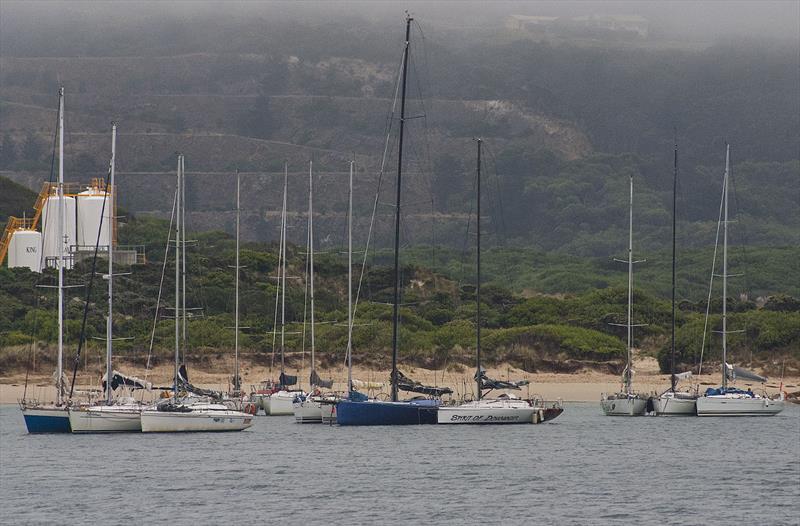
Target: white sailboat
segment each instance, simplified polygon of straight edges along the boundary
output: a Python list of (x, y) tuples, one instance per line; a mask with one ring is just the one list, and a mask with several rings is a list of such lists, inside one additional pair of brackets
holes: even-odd
[[(347, 292), (348, 304), (347, 308), (348, 312), (348, 326), (346, 350), (346, 359), (348, 372), (347, 381), (347, 391), (348, 399), (353, 388), (354, 380), (352, 377), (352, 349), (353, 313), (352, 255), (353, 225), (353, 177), (355, 165), (355, 161), (351, 161), (349, 168), (348, 203), (348, 269)], [(321, 398), (320, 403), (320, 408), (322, 423), (327, 424), (333, 424), (337, 423), (337, 405), (342, 397), (338, 395), (329, 395)]]
[(761, 376), (738, 367), (732, 367), (727, 362), (727, 334), (733, 331), (728, 331), (727, 324), (727, 287), (728, 269), (727, 265), (728, 231), (728, 200), (730, 169), (730, 146), (726, 144), (726, 157), (723, 187), (723, 259), (722, 282), (722, 362), (722, 382), (720, 388), (709, 388), (704, 395), (697, 399), (697, 416), (772, 416), (781, 412), (784, 407), (783, 393), (776, 399), (772, 399), (767, 396), (754, 393), (751, 389), (744, 390), (728, 386), (729, 378), (734, 380), (738, 377), (765, 383), (767, 379)]
[(181, 344), (181, 321), (184, 325), (183, 337), (185, 342), (185, 271), (181, 280), (181, 268), (182, 260), (185, 270), (185, 257), (181, 259), (182, 247), (185, 254), (185, 226), (183, 177), (185, 168), (183, 155), (178, 155), (175, 246), (175, 351), (173, 396), (157, 404), (155, 408), (147, 409), (141, 412), (141, 432), (183, 432), (206, 431), (241, 431), (251, 426), (253, 416), (239, 411), (231, 410), (223, 404), (192, 396), (179, 396), (179, 385), (188, 385), (188, 379), (181, 376), (179, 363)]
[(310, 315), (310, 338), (311, 356), (310, 376), (311, 394), (304, 396), (296, 396), (293, 402), (293, 413), (297, 423), (322, 423), (321, 407), (318, 378), (315, 367), (315, 315), (314, 292), (314, 244), (313, 221), (313, 161), (309, 161), (309, 191), (308, 214), (308, 235), (307, 244), (308, 256)]
[(66, 213), (64, 187), (64, 88), (60, 86), (59, 91), (58, 122), (58, 146), (59, 150), (58, 161), (57, 209), (58, 217), (57, 225), (58, 237), (56, 243), (58, 247), (58, 255), (56, 263), (58, 274), (58, 347), (57, 365), (55, 385), (56, 389), (56, 403), (42, 404), (36, 401), (22, 399), (20, 406), (28, 433), (70, 433), (69, 413), (64, 398), (63, 348), (64, 324), (64, 267), (68, 265), (65, 252), (65, 235)]
[[(520, 389), (528, 381), (512, 382), (504, 382), (488, 379), (481, 365), (481, 260), (481, 150), (482, 140), (477, 138), (477, 212), (476, 216), (477, 234), (477, 248), (476, 265), (477, 269), (476, 292), (476, 365), (477, 400), (454, 405), (440, 405), (437, 414), (437, 424), (511, 424), (540, 423), (545, 420), (545, 407), (537, 402), (527, 400), (505, 393), (493, 399), (483, 399), (484, 389)], [(551, 407), (550, 418), (558, 416), (563, 410), (559, 407)]]
[(671, 318), (671, 361), (670, 388), (665, 391), (658, 397), (653, 400), (654, 411), (657, 416), (691, 416), (696, 414), (696, 394), (692, 392), (681, 392), (676, 390), (677, 382), (691, 377), (691, 372), (687, 372), (676, 374), (675, 363), (676, 301), (676, 226), (678, 159), (677, 139), (674, 150), (673, 197), (672, 226), (672, 271)]
[(647, 397), (633, 391), (632, 384), (633, 371), (632, 362), (632, 309), (633, 265), (638, 262), (633, 260), (632, 244), (633, 218), (633, 174), (630, 179), (629, 222), (629, 234), (628, 259), (622, 261), (628, 264), (628, 290), (627, 321), (625, 325), (627, 329), (627, 355), (626, 366), (623, 372), (623, 388), (618, 393), (610, 394), (602, 393), (601, 398), (601, 406), (606, 416), (639, 416), (644, 415), (647, 404)]
[(288, 165), (284, 164), (284, 186), (282, 212), (281, 241), (279, 264), (281, 269), (280, 274), (279, 289), (281, 297), (281, 334), (280, 338), (281, 348), (281, 370), (278, 384), (274, 391), (265, 395), (262, 402), (266, 414), (272, 416), (294, 415), (294, 400), (299, 395), (306, 395), (300, 390), (292, 390), (291, 386), (297, 384), (297, 377), (285, 374), (285, 304), (287, 252), (286, 247), (287, 209)]
[[(140, 417), (143, 406), (130, 397), (114, 400), (112, 384), (113, 371), (112, 366), (113, 326), (113, 236), (110, 232), (108, 236), (109, 242), (107, 253), (108, 261), (108, 309), (106, 329), (106, 365), (104, 399), (100, 404), (89, 406), (74, 406), (69, 409), (70, 426), (72, 433), (141, 432), (141, 424)], [(116, 123), (112, 123), (112, 140), (109, 181), (105, 190), (105, 197), (108, 202), (103, 203), (103, 209), (107, 206), (111, 209), (110, 216), (114, 215), (113, 204), (113, 197), (115, 190)], [(101, 230), (106, 222), (101, 219), (100, 224)], [(109, 228), (113, 223), (113, 219), (107, 223)], [(98, 232), (98, 244), (100, 239)]]

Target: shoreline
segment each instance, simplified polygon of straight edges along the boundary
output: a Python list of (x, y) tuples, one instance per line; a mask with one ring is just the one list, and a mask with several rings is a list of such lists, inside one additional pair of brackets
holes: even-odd
[[(621, 384), (619, 376), (593, 371), (570, 373), (528, 373), (508, 366), (487, 368), (488, 376), (495, 379), (528, 380), (531, 384), (518, 390), (508, 391), (525, 398), (539, 396), (547, 400), (561, 400), (565, 402), (599, 402), (602, 393), (616, 393)], [(471, 396), (475, 389), (472, 371), (466, 368), (460, 373), (408, 367), (400, 367), (405, 375), (426, 385), (447, 386), (453, 390), (452, 397), (458, 399), (465, 395)], [(656, 361), (651, 358), (639, 358), (636, 362), (634, 388), (638, 392), (658, 395), (669, 387), (669, 374), (660, 374)], [(25, 373), (0, 377), (0, 404), (15, 404), (23, 397)], [(228, 391), (232, 374), (192, 370), (190, 365), (190, 381), (199, 387)], [(267, 378), (277, 379), (280, 370), (245, 363), (241, 370), (243, 390), (249, 392)], [(55, 398), (52, 375), (37, 374), (29, 376), (27, 397), (50, 401)], [(146, 379), (156, 385), (172, 385), (172, 366), (159, 366), (148, 372), (141, 368), (124, 368), (124, 374)], [(389, 370), (377, 371), (354, 366), (353, 377), (358, 380), (384, 383), (384, 391), (388, 391)], [(344, 391), (346, 387), (347, 370), (343, 367), (318, 371), (320, 378), (334, 380), (334, 391)], [(701, 389), (717, 386), (720, 380), (718, 373), (696, 376), (678, 385), (681, 391), (699, 383)], [(100, 375), (91, 371), (79, 373), (75, 387), (81, 391), (99, 390)], [(304, 370), (287, 370), (287, 374), (298, 375), (298, 388), (308, 388), (308, 368)], [(798, 391), (800, 378), (784, 378), (784, 390), (788, 392)], [(780, 379), (772, 379), (764, 387), (769, 396), (779, 393)], [(740, 381), (734, 385), (745, 388), (751, 387), (760, 392), (761, 384)], [(229, 363), (219, 363), (213, 370), (230, 370)]]

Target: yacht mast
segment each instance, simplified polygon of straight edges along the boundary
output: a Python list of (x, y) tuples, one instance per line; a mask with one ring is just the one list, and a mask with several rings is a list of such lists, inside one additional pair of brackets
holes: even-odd
[[(310, 293), (310, 312), (311, 362), (311, 377), (314, 378), (315, 372), (315, 329), (314, 306), (314, 244), (313, 221), (313, 161), (309, 161), (309, 191), (308, 212), (309, 216), (308, 221), (308, 237)], [(312, 388), (317, 386), (312, 384)]]
[(282, 215), (282, 248), (283, 260), (280, 262), (281, 266), (281, 354), (281, 383), (283, 383), (283, 378), (285, 374), (285, 298), (286, 276), (286, 262), (287, 258), (286, 249), (286, 233), (287, 211), (287, 198), (288, 176), (288, 163), (284, 164), (284, 185)]
[(722, 385), (723, 389), (727, 388), (727, 280), (728, 276), (727, 271), (727, 253), (728, 231), (728, 196), (730, 146), (726, 143), (726, 156), (724, 180), (724, 211), (723, 234), (723, 271), (722, 310)]
[(181, 223), (182, 216), (181, 212), (182, 202), (181, 179), (182, 181), (182, 161), (183, 157), (180, 153), (178, 156), (177, 177), (176, 217), (175, 232), (175, 346), (174, 381), (173, 396), (177, 400), (178, 386), (180, 345), (180, 263)]
[(392, 346), (391, 396), (392, 401), (398, 401), (398, 388), (397, 384), (398, 368), (397, 370), (399, 311), (401, 277), (399, 263), (399, 247), (401, 206), (401, 191), (405, 111), (407, 76), (407, 71), (410, 37), (410, 29), (413, 18), (407, 15), (406, 25), (405, 46), (403, 57), (403, 74), (399, 133), (397, 178), (396, 187), (394, 261), (394, 276), (395, 280), (394, 287)]
[(64, 226), (66, 221), (66, 215), (64, 197), (64, 179), (63, 168), (64, 146), (64, 89), (62, 85), (59, 89), (59, 111), (58, 124), (59, 146), (58, 179), (58, 200), (59, 204), (58, 211), (59, 216), (58, 225), (58, 323), (58, 357), (56, 386), (57, 392), (57, 405), (61, 406), (63, 402), (63, 332), (64, 310), (63, 285), (65, 258), (64, 248), (65, 240)]
[(236, 174), (236, 244), (235, 267), (235, 321), (234, 325), (235, 335), (235, 351), (234, 392), (238, 394), (240, 391), (240, 386), (241, 382), (240, 378), (239, 357), (239, 290), (240, 268), (240, 176), (238, 168)]
[(348, 326), (347, 347), (348, 379), (347, 389), (348, 395), (348, 399), (352, 388), (352, 334), (353, 322), (352, 299), (352, 215), (353, 193), (353, 181), (354, 161), (350, 161), (349, 180), (348, 203)]
[(476, 341), (476, 369), (477, 399), (481, 400), (482, 396), (481, 361), (481, 299), (480, 295), (481, 287), (481, 188), (481, 151), (482, 141), (479, 137), (477, 140), (477, 213), (476, 217), (477, 231), (477, 246), (476, 265), (477, 269), (476, 290), (476, 332), (477, 336)]
[(630, 180), (629, 222), (628, 270), (628, 293), (627, 316), (627, 369), (625, 379), (625, 392), (630, 395), (632, 391), (632, 322), (631, 318), (632, 312), (633, 263), (632, 246), (633, 216), (633, 176), (631, 173)]
[(181, 215), (181, 240), (182, 244), (181, 257), (182, 261), (181, 280), (181, 293), (182, 297), (181, 301), (182, 335), (182, 353), (181, 360), (185, 364), (185, 353), (188, 347), (187, 340), (187, 321), (186, 298), (186, 231), (185, 227), (186, 195), (185, 158), (181, 154), (181, 196), (182, 200)]
[(674, 154), (673, 187), (672, 234), (672, 264), (671, 321), (671, 389), (674, 393), (676, 387), (675, 366), (675, 342), (676, 320), (676, 200), (677, 188), (678, 166), (678, 153), (677, 138), (675, 139)]
[(111, 378), (112, 376), (112, 364), (113, 300), (113, 237), (114, 205), (115, 187), (115, 163), (116, 141), (117, 126), (112, 121), (112, 136), (110, 170), (110, 180), (106, 187), (105, 191), (107, 200), (111, 199), (109, 205), (111, 209), (109, 216), (110, 220), (108, 226), (109, 230), (108, 235), (109, 239), (108, 252), (108, 311), (106, 333), (106, 403), (110, 405), (112, 396)]

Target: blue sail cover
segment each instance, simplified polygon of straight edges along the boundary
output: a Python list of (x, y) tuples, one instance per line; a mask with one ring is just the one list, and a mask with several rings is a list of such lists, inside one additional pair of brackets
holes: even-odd
[(752, 396), (755, 394), (749, 390), (744, 390), (730, 387), (726, 388), (718, 387), (720, 388), (708, 388), (705, 393), (705, 396), (718, 396), (728, 394), (738, 394)]
[(188, 372), (185, 365), (181, 365), (178, 372), (178, 389), (201, 396), (206, 396), (213, 399), (221, 400), (223, 395), (219, 392), (214, 390), (200, 388), (191, 384), (188, 379)]
[(288, 375), (284, 373), (280, 373), (279, 382), (281, 386), (285, 387), (289, 386), (296, 385), (298, 381), (298, 377), (296, 376)]
[(440, 397), (445, 394), (452, 394), (452, 389), (444, 387), (427, 386), (417, 381), (412, 380), (399, 371), (397, 371), (397, 385), (398, 389), (409, 392), (413, 392), (430, 395), (431, 396)]
[(322, 388), (331, 389), (334, 383), (333, 380), (324, 380), (317, 374), (316, 370), (312, 370), (310, 377), (310, 384)]
[(491, 390), (498, 389), (510, 389), (519, 390), (521, 387), (529, 384), (529, 380), (522, 380), (514, 382), (510, 381), (495, 380), (488, 377), (485, 370), (481, 368), (480, 373), (480, 381), (481, 389), (487, 389)]

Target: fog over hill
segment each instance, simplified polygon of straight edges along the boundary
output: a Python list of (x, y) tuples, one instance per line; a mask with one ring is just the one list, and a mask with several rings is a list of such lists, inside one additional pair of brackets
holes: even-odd
[[(679, 203), (682, 246), (706, 246), (713, 242), (726, 140), (733, 145), (735, 209), (744, 225), (737, 240), (747, 244), (788, 245), (800, 243), (800, 160), (800, 66), (798, 58), (797, 2), (603, 2), (524, 2), (412, 3), (320, 2), (284, 3), (142, 2), (111, 3), (3, 2), (0, 6), (0, 172), (34, 189), (48, 179), (58, 84), (66, 87), (67, 180), (85, 180), (104, 173), (109, 151), (109, 121), (120, 122), (118, 163), (121, 205), (134, 212), (169, 215), (176, 150), (187, 154), (192, 228), (232, 230), (232, 173), (245, 171), (245, 237), (265, 241), (276, 237), (283, 162), (289, 163), (291, 204), (297, 226), (289, 235), (302, 242), (308, 161), (314, 160), (317, 177), (319, 228), (332, 244), (341, 243), (347, 162), (355, 157), (359, 166), (356, 189), (359, 235), (365, 236), (387, 135), (391, 153), (396, 143), (396, 119), (391, 118), (402, 48), (404, 9), (415, 15), (409, 76), (408, 167), (405, 242), (462, 245), (473, 206), (474, 136), (486, 139), (487, 242), (604, 256), (625, 245), (627, 176), (635, 174), (637, 241), (644, 249), (664, 248), (669, 241), (673, 139), (677, 131), (681, 163)], [(395, 154), (388, 155), (379, 206), (378, 244), (389, 242)]]

